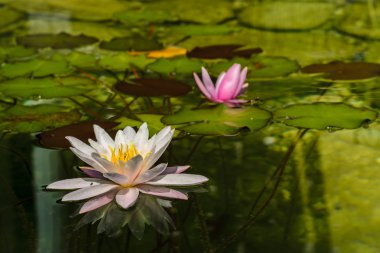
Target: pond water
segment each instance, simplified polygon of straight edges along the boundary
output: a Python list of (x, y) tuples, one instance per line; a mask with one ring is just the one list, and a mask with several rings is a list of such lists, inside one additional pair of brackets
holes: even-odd
[[(0, 183), (0, 252), (72, 253), (77, 252), (243, 252), (368, 253), (380, 252), (380, 127), (378, 117), (380, 102), (380, 5), (372, 0), (259, 1), (187, 0), (128, 1), (123, 0), (0, 0), (0, 156), (2, 161)], [(176, 129), (172, 141), (158, 163), (167, 163), (171, 166), (192, 165), (186, 173), (206, 176), (210, 180), (188, 193), (188, 200), (175, 200), (171, 203), (141, 192), (135, 205), (124, 210), (114, 201), (85, 215), (77, 213), (83, 203), (62, 203), (61, 199), (67, 192), (45, 190), (46, 185), (63, 179), (85, 177), (78, 167), (86, 164), (69, 149), (70, 143), (63, 137), (74, 136), (84, 141), (94, 137), (93, 124), (101, 126), (114, 138), (117, 131), (128, 126), (138, 129), (143, 123), (147, 123), (151, 136), (168, 125)], [(231, 102), (208, 98), (198, 89), (192, 73), (200, 74), (204, 66), (214, 81), (220, 73), (227, 71), (235, 62), (248, 69), (246, 80), (249, 85), (238, 98), (245, 101)], [(118, 159), (128, 161), (134, 154), (132, 149)], [(187, 190), (175, 187), (177, 195)], [(75, 229), (80, 219), (83, 227)], [(155, 203), (150, 210), (147, 203)], [(102, 154), (96, 159), (106, 159)]]

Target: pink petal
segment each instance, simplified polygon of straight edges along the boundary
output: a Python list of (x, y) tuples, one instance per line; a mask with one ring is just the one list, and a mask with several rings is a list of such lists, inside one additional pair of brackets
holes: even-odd
[(126, 209), (134, 205), (138, 198), (139, 194), (139, 190), (136, 188), (125, 188), (121, 190), (116, 194), (116, 201), (122, 208)]
[(152, 195), (157, 196), (171, 198), (182, 199), (186, 200), (188, 199), (187, 195), (179, 191), (176, 191), (176, 190), (164, 187), (153, 186), (147, 185), (139, 185), (138, 187), (141, 192), (143, 193)]
[(216, 90), (220, 89), (217, 87), (219, 87), (221, 82), (222, 82), (224, 78), (226, 73), (224, 72), (222, 72), (218, 77), (218, 78), (215, 85), (216, 86)]
[(233, 97), (235, 97), (241, 94), (242, 88), (243, 90), (243, 85), (245, 81), (247, 73), (247, 67), (245, 67), (241, 72), (239, 79), (239, 81), (238, 86), (237, 86)]
[(234, 64), (227, 72), (225, 76), (220, 84), (217, 88), (216, 93), (218, 99), (227, 100), (233, 98), (237, 87), (239, 85), (240, 71), (240, 64)]
[(109, 203), (114, 199), (116, 192), (117, 191), (112, 191), (98, 197), (96, 197), (86, 202), (81, 208), (79, 212), (81, 214), (94, 210)]
[(62, 180), (55, 182), (52, 183), (47, 186), (46, 189), (57, 190), (71, 190), (84, 188), (92, 186), (98, 185), (103, 181), (98, 179), (92, 178), (74, 178), (72, 179), (68, 179)]
[(145, 183), (146, 184), (152, 185), (175, 186), (185, 186), (196, 185), (201, 184), (208, 181), (208, 178), (205, 177), (200, 175), (188, 174), (169, 174), (165, 175), (159, 176), (150, 181)]
[(190, 168), (190, 166), (189, 165), (186, 165), (182, 166), (178, 166), (166, 167), (166, 168), (161, 174), (161, 175), (168, 174), (178, 174), (183, 172)]
[(108, 179), (120, 185), (126, 185), (128, 182), (128, 180), (127, 176), (117, 173), (104, 173), (103, 176)]
[(211, 96), (211, 97), (215, 97), (215, 88), (213, 83), (208, 72), (207, 71), (203, 66), (202, 69), (202, 77), (203, 83), (205, 87), (208, 91)]
[(212, 98), (211, 95), (205, 87), (201, 80), (199, 78), (196, 73), (193, 73), (194, 78), (197, 85), (200, 90), (206, 97), (210, 99)]
[(112, 184), (99, 184), (101, 185), (97, 185), (80, 189), (73, 192), (71, 192), (63, 196), (62, 200), (63, 202), (70, 201), (78, 201), (94, 197), (103, 194), (119, 187), (118, 185)]

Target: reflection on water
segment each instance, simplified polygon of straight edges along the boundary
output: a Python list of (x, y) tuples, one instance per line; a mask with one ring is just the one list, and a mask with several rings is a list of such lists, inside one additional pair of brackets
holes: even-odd
[[(379, 75), (379, 34), (380, 6), (374, 1), (227, 1), (213, 0), (208, 2), (165, 0), (156, 1), (88, 0), (0, 0), (0, 128), (1, 132), (0, 155), (2, 161), (0, 183), (0, 252), (268, 252), (336, 252), (371, 253), (380, 251), (378, 175), (380, 139), (378, 117), (380, 96)], [(97, 224), (88, 225), (78, 230), (73, 230), (81, 217), (76, 215), (79, 205), (64, 205), (58, 202), (64, 193), (43, 191), (43, 186), (59, 180), (83, 176), (75, 167), (84, 164), (68, 150), (64, 135), (74, 135), (84, 140), (92, 137), (92, 122), (106, 126), (112, 136), (127, 125), (137, 127), (147, 121), (151, 132), (156, 133), (167, 123), (178, 129), (173, 141), (160, 161), (175, 164), (191, 164), (190, 173), (208, 176), (207, 192), (190, 194), (187, 201), (174, 201), (172, 208), (166, 209), (176, 226), (167, 236), (158, 233), (148, 225), (142, 240), (137, 240), (126, 226), (118, 237), (109, 237), (96, 231)], [(247, 82), (251, 85), (240, 98), (251, 101), (241, 108), (213, 107), (198, 90), (193, 78), (193, 72), (200, 74), (202, 65), (207, 68), (213, 81), (235, 62), (248, 67)]]

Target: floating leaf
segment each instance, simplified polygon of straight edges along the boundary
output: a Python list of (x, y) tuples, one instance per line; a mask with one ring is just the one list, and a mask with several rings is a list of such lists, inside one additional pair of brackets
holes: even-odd
[(159, 59), (151, 64), (147, 65), (147, 69), (148, 69), (155, 72), (167, 75), (174, 74), (172, 73), (181, 74), (190, 74), (193, 72), (199, 71), (204, 64), (202, 61), (188, 59), (184, 57), (177, 57), (179, 58), (167, 59)]
[(0, 23), (0, 30), (1, 32), (4, 28), (5, 27), (23, 18), (23, 14), (21, 14), (21, 13), (5, 7), (3, 8), (0, 7), (0, 18), (1, 16)]
[(71, 72), (73, 70), (68, 65), (66, 61), (42, 60), (44, 59), (34, 59), (30, 61), (11, 63), (7, 64), (3, 64), (0, 70), (0, 74), (6, 77), (11, 78), (27, 75), (31, 75), (35, 77), (39, 77), (56, 74), (66, 74)]
[(187, 125), (176, 128), (193, 134), (204, 135), (230, 135), (237, 134), (241, 128), (247, 128), (252, 131), (257, 130), (267, 125), (267, 124), (271, 118), (271, 113), (267, 111), (255, 107), (233, 108), (228, 108), (223, 105), (219, 105), (208, 109), (197, 109), (199, 110), (184, 109), (173, 115), (169, 115), (162, 118), (162, 123), (172, 125), (186, 124)]
[(136, 9), (132, 9), (117, 13), (113, 16), (118, 20), (122, 22), (122, 23), (130, 26), (134, 26), (149, 23), (156, 23), (154, 24), (161, 23), (167, 21), (174, 21), (178, 18), (174, 17), (171, 12), (167, 10), (157, 10), (142, 8), (141, 8), (137, 10)]
[(88, 92), (94, 88), (94, 82), (89, 79), (85, 78), (77, 77), (68, 77), (59, 79), (47, 78), (34, 79), (22, 78), (18, 78), (4, 81), (0, 82), (0, 92), (8, 96), (16, 97), (33, 98), (46, 98), (67, 97), (79, 95)]
[(43, 147), (56, 149), (59, 148), (69, 148), (71, 145), (65, 137), (68, 136), (72, 136), (77, 138), (83, 141), (83, 142), (87, 142), (89, 138), (94, 139), (95, 135), (94, 134), (93, 126), (97, 125), (101, 127), (106, 130), (109, 130), (117, 126), (120, 123), (109, 121), (98, 121), (89, 121), (72, 124), (61, 127), (41, 133), (36, 136), (38, 138), (39, 142)]
[(335, 80), (352, 80), (365, 79), (380, 76), (380, 64), (363, 62), (346, 63), (338, 61), (334, 61), (326, 64), (313, 64), (302, 68), (302, 72), (307, 73), (325, 73), (324, 77), (328, 79)]
[(82, 46), (92, 44), (99, 41), (95, 38), (83, 35), (74, 36), (66, 33), (61, 33), (59, 34), (37, 34), (21, 36), (16, 38), (18, 44), (28, 47), (37, 48), (41, 48), (50, 47), (54, 49), (73, 48)]
[(137, 36), (136, 36), (131, 37), (115, 38), (109, 41), (105, 42), (101, 42), (99, 46), (100, 48), (115, 51), (146, 51), (157, 50), (163, 48), (163, 46), (157, 41), (153, 39), (150, 39)]
[(353, 129), (365, 126), (374, 121), (377, 116), (377, 112), (370, 110), (361, 108), (357, 108), (341, 103), (326, 103), (318, 102), (320, 103), (306, 104), (301, 104), (288, 106), (275, 112), (274, 115), (275, 120), (282, 122), (290, 126), (315, 129), (325, 130), (348, 129)]
[(370, 10), (368, 3), (353, 3), (346, 6), (344, 10), (344, 15), (341, 19), (336, 26), (338, 30), (351, 35), (363, 38), (370, 39), (380, 39), (380, 29), (377, 24), (377, 20), (379, 20), (380, 16), (380, 8), (375, 3)]
[(154, 59), (149, 59), (144, 55), (130, 55), (132, 54), (122, 52), (118, 53), (117, 54), (116, 52), (111, 54), (102, 56), (99, 61), (99, 65), (104, 68), (107, 69), (115, 71), (124, 71), (127, 69), (131, 69), (132, 67), (136, 67), (140, 69), (145, 69), (146, 66), (151, 63), (155, 61)]
[(75, 110), (71, 110), (65, 107), (55, 105), (47, 104), (42, 105), (32, 106), (27, 106), (17, 105), (5, 110), (0, 111), (0, 130), (4, 131), (21, 132), (28, 132), (32, 133), (54, 128), (61, 127), (59, 126), (70, 124), (79, 120), (81, 116), (79, 112)]
[(66, 58), (70, 65), (74, 66), (81, 69), (98, 69), (97, 58), (95, 55), (82, 53), (73, 51), (68, 56), (67, 54)]
[(196, 47), (187, 53), (188, 58), (189, 57), (195, 58), (210, 59), (217, 59), (219, 58), (230, 59), (234, 57), (244, 57), (248, 58), (252, 55), (261, 53), (263, 51), (259, 48), (247, 49), (241, 49), (244, 45), (212, 45), (214, 46)]
[(0, 47), (0, 60), (6, 60), (9, 62), (20, 60), (25, 60), (25, 58), (28, 58), (33, 56), (37, 54), (36, 50), (31, 48), (27, 48), (20, 46), (11, 46), (9, 47)]
[(186, 94), (191, 90), (190, 86), (182, 82), (176, 80), (170, 79), (136, 79), (127, 83), (123, 82), (118, 83), (113, 87), (118, 91), (130, 95), (136, 96), (149, 97), (154, 97), (167, 96), (171, 97), (182, 96)]
[(239, 20), (243, 23), (258, 28), (280, 30), (303, 30), (315, 28), (327, 22), (332, 14), (335, 8), (334, 4), (318, 2), (297, 2), (271, 2), (270, 3), (264, 2), (252, 5), (245, 8), (239, 15)]

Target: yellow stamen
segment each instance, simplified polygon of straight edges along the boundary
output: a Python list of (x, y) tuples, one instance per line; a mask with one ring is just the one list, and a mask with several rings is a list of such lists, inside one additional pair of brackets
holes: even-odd
[[(125, 147), (125, 151), (122, 144), (117, 151), (114, 148), (110, 147), (109, 148), (111, 152), (111, 156), (109, 160), (114, 164), (118, 164), (120, 162), (118, 161), (126, 162), (132, 158), (139, 154), (139, 153), (135, 146), (131, 143)], [(105, 155), (101, 155), (105, 158), (108, 159)]]

